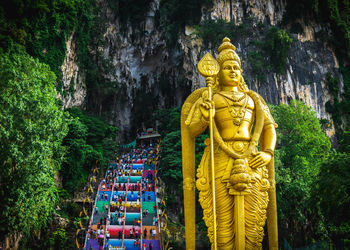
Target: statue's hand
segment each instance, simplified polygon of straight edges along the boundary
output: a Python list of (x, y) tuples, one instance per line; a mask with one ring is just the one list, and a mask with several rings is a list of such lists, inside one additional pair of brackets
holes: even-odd
[(268, 164), (271, 161), (272, 155), (268, 153), (261, 151), (257, 153), (253, 153), (253, 157), (254, 156), (249, 162), (250, 167), (252, 168), (256, 168), (261, 167)]
[(210, 99), (204, 99), (204, 100), (199, 106), (199, 108), (201, 112), (204, 119), (208, 121), (209, 119), (209, 117), (210, 111), (208, 110), (212, 109), (213, 111), (213, 118), (215, 115), (215, 106), (214, 102), (209, 100)]

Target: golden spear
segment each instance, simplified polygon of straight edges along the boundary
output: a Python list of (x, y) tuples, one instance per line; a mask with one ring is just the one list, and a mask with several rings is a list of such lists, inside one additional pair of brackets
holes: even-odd
[[(207, 53), (200, 61), (198, 64), (198, 69), (201, 75), (205, 77), (207, 81), (208, 93), (208, 98), (211, 103), (212, 101), (212, 83), (215, 76), (219, 73), (220, 67), (218, 63), (212, 56), (210, 53)], [(210, 142), (210, 153), (211, 157), (210, 158), (212, 178), (212, 184), (213, 206), (213, 240), (214, 250), (218, 249), (217, 248), (217, 234), (216, 229), (217, 225), (216, 220), (216, 205), (215, 186), (215, 182), (214, 159), (214, 151), (213, 128), (213, 107), (210, 107), (209, 112), (209, 120)]]

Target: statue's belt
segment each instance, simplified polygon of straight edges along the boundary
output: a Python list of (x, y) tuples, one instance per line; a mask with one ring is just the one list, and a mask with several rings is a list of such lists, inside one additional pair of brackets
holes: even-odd
[[(249, 140), (224, 140), (224, 141), (226, 145), (237, 153), (242, 153), (246, 151), (248, 149), (250, 142)], [(219, 149), (223, 150), (218, 143), (214, 142), (214, 148), (221, 148)], [(205, 144), (208, 145), (210, 144)]]
[[(221, 161), (226, 162), (228, 163), (220, 167), (221, 164), (216, 165), (216, 174), (215, 178), (217, 179), (219, 178), (223, 180), (223, 181), (228, 180), (231, 175), (231, 172), (233, 165), (235, 159), (230, 156), (223, 150), (222, 151), (221, 147), (216, 143), (213, 144), (217, 144), (213, 147), (216, 148), (216, 153), (222, 153), (226, 155), (229, 159), (226, 158)], [(226, 141), (225, 139), (225, 144), (231, 149), (237, 153), (241, 153), (246, 151), (248, 149), (250, 141), (236, 141), (232, 140)], [(244, 158), (248, 160), (247, 161), (253, 156), (249, 156), (246, 158)], [(215, 158), (215, 160), (219, 160), (220, 156), (219, 158)], [(254, 153), (258, 150), (253, 150)], [(247, 163), (246, 162), (248, 168), (248, 161)]]
[(249, 146), (249, 141), (226, 141), (227, 145), (231, 147), (232, 149), (238, 153), (241, 153), (247, 150)]

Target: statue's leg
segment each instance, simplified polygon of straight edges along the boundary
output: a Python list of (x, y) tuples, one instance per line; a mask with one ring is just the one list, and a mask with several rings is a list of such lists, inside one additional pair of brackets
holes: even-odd
[(228, 193), (228, 189), (226, 188), (226, 184), (221, 182), (221, 178), (217, 178), (215, 183), (216, 187), (216, 201), (217, 223), (217, 241), (218, 249), (222, 250), (223, 249), (230, 249), (230, 250), (234, 249), (234, 220), (233, 216), (234, 212), (234, 197)]

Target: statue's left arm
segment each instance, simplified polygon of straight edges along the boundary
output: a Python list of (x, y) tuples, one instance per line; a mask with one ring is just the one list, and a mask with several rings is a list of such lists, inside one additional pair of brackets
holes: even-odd
[(264, 124), (262, 132), (260, 138), (260, 152), (256, 153), (254, 157), (250, 162), (250, 167), (254, 168), (269, 164), (269, 163), (273, 157), (276, 143), (276, 133), (275, 128), (277, 128), (277, 125), (274, 120), (269, 110), (268, 106), (264, 103)]
[(274, 124), (271, 124), (264, 126), (261, 136), (260, 141), (260, 150), (271, 155), (271, 157), (273, 156), (276, 143), (276, 135), (275, 126)]
[(264, 125), (260, 140), (260, 145), (261, 151), (268, 153), (270, 153), (272, 157), (273, 156), (276, 143), (276, 133), (275, 128), (277, 128), (277, 124), (275, 122), (266, 103), (264, 103)]

